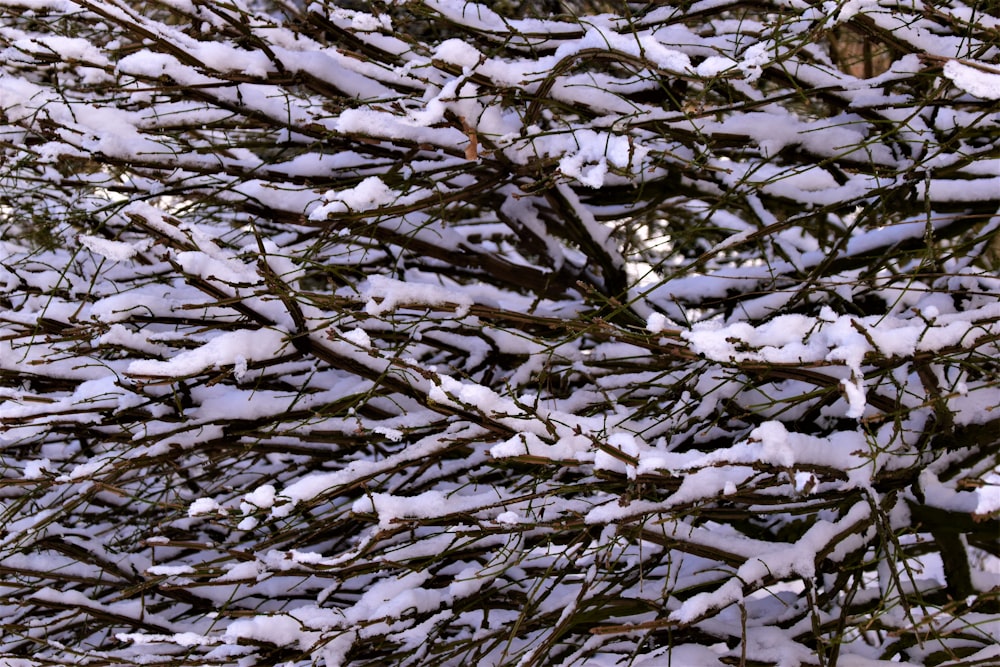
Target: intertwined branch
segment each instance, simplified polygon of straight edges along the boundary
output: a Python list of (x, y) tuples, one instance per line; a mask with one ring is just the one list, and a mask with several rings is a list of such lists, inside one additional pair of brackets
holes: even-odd
[(1000, 49), (995, 5), (863, 3), (628, 3), (619, 8), (425, 2), (277, 4), (5, 0), (0, 15), (0, 436), (4, 465), (0, 657), (18, 664), (639, 665), (867, 665), (878, 659), (930, 665), (982, 665), (996, 659), (1000, 428), (998, 258)]

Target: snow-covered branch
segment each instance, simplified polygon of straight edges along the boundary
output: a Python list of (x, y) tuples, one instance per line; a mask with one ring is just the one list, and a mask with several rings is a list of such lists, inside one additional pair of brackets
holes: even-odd
[(653, 665), (987, 664), (996, 655), (1000, 433), (1000, 54), (995, 3), (908, 6), (886, 1), (627, 3), (606, 14), (597, 2), (479, 4), (452, 0), (357, 3), (69, 0), (0, 0), (0, 449), (3, 453), (0, 658), (24, 664)]

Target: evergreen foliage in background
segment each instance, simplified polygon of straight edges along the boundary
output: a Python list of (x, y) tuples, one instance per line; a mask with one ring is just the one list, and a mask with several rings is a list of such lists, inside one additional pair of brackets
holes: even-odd
[(188, 0), (0, 0), (0, 665), (705, 666), (997, 665), (1000, 652), (1000, 13), (995, 0), (555, 2)]

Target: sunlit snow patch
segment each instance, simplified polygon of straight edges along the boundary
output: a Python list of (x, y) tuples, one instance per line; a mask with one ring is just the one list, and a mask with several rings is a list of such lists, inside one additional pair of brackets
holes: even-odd
[(982, 69), (968, 66), (956, 60), (948, 60), (943, 69), (944, 76), (951, 80), (957, 87), (978, 98), (994, 100), (1000, 99), (1000, 72), (986, 66)]

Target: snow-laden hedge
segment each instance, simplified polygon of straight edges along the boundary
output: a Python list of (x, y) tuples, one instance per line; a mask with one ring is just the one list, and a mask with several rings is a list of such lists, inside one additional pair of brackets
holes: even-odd
[(552, 16), (531, 3), (474, 4), (458, 0), (252, 5), (220, 0), (1, 0), (0, 14), (0, 452), (3, 462), (0, 552), (0, 663), (7, 665), (822, 665), (985, 665), (1000, 660), (1000, 474), (1000, 234), (1000, 26), (996, 3), (859, 1), (610, 3), (620, 14), (599, 14), (597, 3), (569, 3)]

